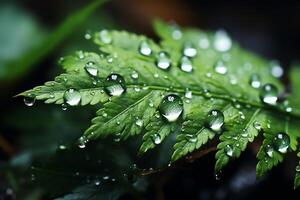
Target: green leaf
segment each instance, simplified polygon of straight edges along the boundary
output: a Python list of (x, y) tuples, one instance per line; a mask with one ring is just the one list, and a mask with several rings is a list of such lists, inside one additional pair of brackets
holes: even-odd
[[(26, 97), (34, 96), (40, 100), (44, 100), (48, 103), (69, 103), (65, 93), (71, 88), (75, 89), (81, 96), (77, 103), (82, 105), (99, 103), (102, 107), (97, 112), (97, 116), (92, 120), (92, 124), (80, 140), (85, 143), (91, 140), (111, 136), (117, 141), (126, 139), (131, 136), (143, 135), (143, 139), (139, 153), (143, 153), (161, 144), (168, 137), (177, 136), (171, 161), (175, 161), (201, 147), (218, 134), (220, 142), (217, 147), (215, 170), (219, 171), (232, 159), (238, 158), (259, 133), (263, 133), (265, 138), (258, 155), (257, 175), (261, 176), (279, 162), (283, 161), (284, 153), (275, 149), (273, 157), (268, 158), (264, 150), (269, 145), (273, 145), (279, 132), (286, 133), (288, 137), (288, 144), (287, 151), (296, 150), (300, 116), (294, 109), (290, 110), (286, 109), (287, 103), (276, 102), (272, 105), (262, 101), (263, 89), (265, 84), (272, 84), (281, 93), (284, 89), (282, 83), (270, 73), (269, 62), (253, 54), (241, 49), (226, 33), (219, 31), (215, 33), (201, 31), (193, 29), (182, 29), (173, 25), (169, 26), (161, 22), (156, 22), (155, 27), (158, 34), (162, 39), (159, 45), (149, 38), (121, 31), (113, 31), (103, 30), (94, 34), (93, 38), (95, 43), (101, 48), (99, 53), (78, 52), (61, 60), (62, 65), (66, 72), (58, 77), (54, 81), (20, 94)], [(173, 116), (172, 120), (167, 118), (161, 105), (170, 94), (179, 96), (178, 105), (170, 100), (170, 112)], [(87, 65), (92, 65), (93, 69), (92, 73), (87, 70)], [(112, 76), (117, 77), (117, 81), (112, 82)], [(114, 95), (110, 90), (120, 90)], [(272, 95), (273, 99), (278, 97), (279, 93)], [(219, 123), (217, 127), (213, 127), (211, 123)], [(217, 122), (214, 117), (217, 112)], [(181, 66), (185, 63), (185, 69)]]

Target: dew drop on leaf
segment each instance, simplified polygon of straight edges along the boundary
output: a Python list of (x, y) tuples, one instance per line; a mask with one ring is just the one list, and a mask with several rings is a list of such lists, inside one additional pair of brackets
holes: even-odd
[(276, 78), (281, 78), (283, 76), (284, 72), (284, 71), (283, 69), (277, 61), (273, 61), (271, 64), (271, 68), (270, 68), (272, 76)]
[(88, 142), (87, 138), (84, 136), (83, 136), (79, 138), (78, 141), (78, 147), (81, 148), (85, 148), (86, 147), (86, 143)]
[(174, 94), (171, 94), (164, 97), (159, 107), (160, 114), (169, 122), (175, 122), (183, 112), (183, 103), (180, 97)]
[(101, 38), (99, 38), (101, 42), (103, 42), (105, 44), (110, 44), (112, 41), (112, 35), (108, 32), (110, 31), (105, 30), (101, 30), (103, 31), (100, 31), (99, 36)]
[(232, 146), (228, 144), (228, 145), (225, 146), (224, 151), (227, 156), (232, 157), (233, 155), (233, 150)]
[(161, 143), (161, 136), (158, 134), (156, 133), (152, 136), (151, 140), (152, 138), (153, 143), (157, 145)]
[(169, 55), (165, 52), (160, 52), (157, 58), (156, 62), (156, 66), (161, 69), (168, 69), (171, 65), (171, 61)]
[(138, 118), (138, 120), (137, 118), (135, 123), (138, 127), (142, 127), (143, 125), (143, 120)]
[(125, 81), (124, 79), (121, 75), (113, 73), (108, 76), (105, 81), (105, 91), (108, 95), (113, 96), (119, 96), (123, 94), (126, 90)]
[(267, 104), (271, 105), (275, 105), (277, 104), (278, 96), (278, 91), (277, 87), (272, 84), (265, 84), (261, 89), (260, 93), (260, 97), (261, 101)]
[(254, 123), (253, 121), (253, 126), (256, 130), (260, 131), (262, 128), (261, 124), (257, 121), (255, 121)]
[(178, 26), (174, 25), (173, 24), (171, 36), (174, 40), (178, 40), (182, 38), (182, 33)]
[(288, 135), (285, 133), (282, 132), (278, 133), (274, 139), (274, 145), (277, 151), (281, 152), (282, 153), (286, 153), (288, 148), (289, 148), (290, 143), (290, 139)]
[(296, 172), (300, 172), (300, 163), (296, 168)]
[(192, 91), (191, 91), (187, 88), (185, 92), (185, 97), (189, 99), (192, 99)]
[(207, 118), (206, 121), (207, 119), (207, 123), (208, 129), (209, 127), (212, 131), (216, 132), (220, 132), (222, 127), (224, 123), (224, 116), (222, 112), (218, 110), (211, 110), (208, 114)]
[(90, 31), (86, 31), (85, 36), (84, 34), (84, 38), (87, 40), (89, 40), (93, 37), (92, 36)]
[(77, 51), (76, 53), (79, 59), (81, 59), (81, 60), (85, 58), (83, 51)]
[(274, 150), (272, 146), (268, 144), (266, 147), (266, 151), (265, 149), (267, 155), (270, 157), (273, 157)]
[(199, 46), (201, 49), (205, 49), (209, 48), (210, 44), (210, 42), (206, 35), (202, 34), (200, 37), (199, 42)]
[(97, 67), (96, 67), (94, 62), (92, 61), (90, 61), (86, 63), (85, 67), (84, 67), (86, 71), (89, 75), (94, 77), (98, 75), (98, 71)]
[(180, 67), (182, 71), (187, 72), (191, 72), (193, 69), (192, 63), (190, 59), (188, 57), (184, 56), (181, 58), (180, 65)]
[(219, 74), (223, 74), (222, 75), (226, 74), (228, 70), (227, 67), (223, 61), (219, 61), (215, 64), (214, 68), (215, 72)]
[(215, 50), (219, 51), (220, 52), (225, 52), (231, 49), (232, 45), (232, 41), (230, 37), (228, 35), (224, 30), (218, 30), (220, 31), (216, 31), (214, 38), (214, 46)]
[(64, 97), (64, 99), (65, 103), (71, 106), (75, 106), (78, 105), (81, 99), (81, 97), (80, 92), (72, 88), (71, 88), (67, 90), (66, 90), (63, 97)]
[(195, 57), (197, 54), (197, 49), (191, 44), (193, 43), (188, 42), (187, 44), (186, 42), (183, 48), (183, 55), (187, 57)]
[(29, 106), (33, 106), (35, 102), (36, 98), (35, 99), (35, 95), (31, 94), (27, 94), (29, 95), (26, 95), (23, 99), (25, 105), (31, 107)]
[(134, 79), (138, 79), (139, 75), (136, 71), (133, 71), (131, 75), (131, 78)]
[(139, 46), (139, 50), (140, 54), (147, 56), (151, 55), (152, 51), (149, 45), (146, 41), (142, 41)]
[(64, 102), (61, 106), (61, 109), (64, 111), (66, 111), (68, 107), (69, 106), (65, 103)]
[(258, 74), (252, 74), (249, 81), (250, 86), (254, 88), (258, 88), (262, 85), (261, 84), (260, 78)]

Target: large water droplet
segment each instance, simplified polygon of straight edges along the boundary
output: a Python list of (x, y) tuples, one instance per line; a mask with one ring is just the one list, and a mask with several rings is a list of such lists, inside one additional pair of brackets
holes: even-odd
[(105, 43), (106, 44), (110, 44), (112, 41), (112, 36), (109, 31), (105, 30), (101, 30), (103, 31), (100, 31), (99, 35), (101, 42)]
[(222, 127), (224, 123), (224, 116), (222, 112), (218, 110), (211, 110), (208, 115), (207, 118), (207, 126), (212, 130), (216, 132), (220, 132)]
[(160, 52), (157, 58), (156, 63), (157, 67), (159, 67), (161, 69), (168, 69), (171, 65), (171, 61), (169, 55), (165, 52)]
[(185, 44), (183, 50), (183, 55), (187, 56), (188, 57), (195, 57), (197, 54), (197, 50), (193, 45), (193, 44), (189, 42)]
[(78, 105), (81, 99), (81, 95), (80, 92), (72, 88), (71, 88), (67, 90), (66, 90), (64, 94), (64, 99), (65, 103), (71, 106), (75, 106)]
[(183, 111), (183, 103), (180, 97), (174, 94), (170, 94), (170, 95), (165, 96), (160, 105), (159, 109), (162, 116), (170, 122), (173, 122), (177, 120), (182, 113)]
[(219, 61), (215, 64), (214, 68), (215, 72), (216, 72), (223, 75), (227, 73), (228, 70), (227, 67), (223, 61)]
[(98, 71), (97, 67), (96, 67), (94, 62), (92, 61), (90, 61), (86, 63), (85, 68), (86, 72), (90, 75), (95, 77), (96, 76), (98, 75)]
[(214, 47), (217, 51), (224, 52), (230, 50), (230, 49), (232, 45), (232, 41), (230, 37), (228, 35), (224, 30), (220, 30), (216, 32), (214, 38)]
[(271, 105), (275, 105), (277, 104), (278, 96), (278, 90), (275, 85), (269, 84), (265, 84), (262, 88), (260, 93), (260, 97), (261, 101), (262, 101), (267, 104)]
[(288, 135), (285, 133), (282, 132), (278, 133), (274, 139), (274, 145), (276, 149), (277, 150), (282, 153), (286, 153), (288, 148), (289, 148), (290, 143), (290, 139)]
[(139, 49), (140, 54), (147, 56), (149, 56), (152, 52), (152, 51), (149, 45), (146, 41), (142, 41), (140, 44)]
[(249, 83), (253, 88), (259, 88), (261, 85), (260, 78), (258, 74), (252, 74), (250, 78)]
[(228, 145), (225, 146), (224, 151), (227, 156), (232, 157), (233, 155), (233, 150), (232, 146), (228, 144)]
[(125, 86), (125, 82), (122, 76), (118, 74), (111, 74), (106, 78), (105, 85), (105, 90), (108, 95), (113, 96), (119, 96), (125, 92), (126, 88)]
[(180, 66), (181, 70), (187, 72), (191, 72), (193, 69), (192, 63), (190, 59), (188, 57), (184, 56), (181, 58)]
[(36, 98), (35, 99), (35, 95), (31, 94), (27, 94), (29, 95), (26, 95), (23, 99), (25, 105), (28, 106), (33, 106), (35, 102)]
[(152, 139), (153, 143), (157, 145), (161, 143), (161, 136), (158, 134), (154, 134), (152, 137)]

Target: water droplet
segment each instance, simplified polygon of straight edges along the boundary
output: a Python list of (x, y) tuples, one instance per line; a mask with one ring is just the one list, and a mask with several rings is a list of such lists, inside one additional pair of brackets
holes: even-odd
[(300, 162), (299, 164), (296, 168), (296, 172), (300, 172)]
[(237, 78), (235, 76), (231, 75), (230, 76), (229, 81), (231, 85), (236, 85), (238, 82)]
[(101, 181), (99, 180), (97, 180), (93, 183), (97, 186), (99, 186), (101, 183)]
[(228, 144), (228, 145), (225, 146), (224, 151), (227, 156), (232, 157), (233, 155), (233, 150), (232, 146)]
[(287, 107), (285, 108), (286, 112), (292, 112), (293, 108), (292, 110), (292, 107)]
[(273, 157), (273, 154), (274, 150), (272, 146), (268, 144), (266, 147), (266, 153), (269, 157)]
[(214, 38), (214, 47), (217, 51), (222, 52), (224, 52), (230, 50), (232, 46), (232, 41), (231, 39), (226, 32), (227, 31), (221, 30), (220, 30), (216, 32)]
[(125, 86), (125, 82), (122, 76), (118, 74), (111, 74), (106, 78), (105, 85), (105, 90), (108, 95), (113, 96), (119, 96), (125, 92), (126, 88)]
[(153, 143), (157, 145), (161, 143), (161, 136), (158, 134), (154, 134), (152, 137), (152, 139)]
[(81, 148), (85, 148), (86, 147), (86, 143), (88, 142), (87, 138), (84, 136), (83, 136), (79, 138), (78, 141), (78, 147)]
[(79, 59), (84, 59), (85, 56), (84, 55), (83, 51), (77, 51), (76, 53)]
[(173, 25), (172, 30), (173, 28), (171, 35), (171, 36), (174, 40), (178, 40), (181, 39), (182, 35), (182, 33), (178, 26), (177, 25)]
[(221, 170), (215, 173), (215, 180), (219, 181), (220, 180), (221, 180), (222, 175), (222, 171)]
[(174, 94), (170, 94), (170, 95), (165, 96), (160, 105), (159, 109), (162, 116), (169, 122), (175, 122), (183, 112), (183, 103), (180, 97)]
[(278, 89), (274, 85), (270, 84), (265, 84), (262, 88), (260, 93), (260, 97), (261, 101), (262, 101), (267, 104), (271, 105), (275, 105), (277, 104), (278, 96), (277, 97), (278, 93)]
[(102, 40), (100, 41), (106, 44), (110, 44), (112, 41), (112, 35), (108, 32), (110, 31), (105, 30), (101, 30), (103, 31), (100, 31), (99, 36), (100, 38), (98, 39)]
[(96, 76), (98, 75), (98, 71), (97, 67), (96, 67), (94, 62), (92, 61), (90, 61), (86, 63), (85, 68), (86, 72), (90, 75), (95, 77)]
[(64, 102), (61, 106), (61, 109), (64, 111), (66, 111), (68, 107), (69, 106), (65, 103)]
[(274, 76), (276, 78), (281, 78), (283, 76), (284, 72), (284, 71), (283, 69), (277, 61), (273, 61), (271, 64), (271, 72), (272, 76)]
[(249, 83), (253, 88), (259, 88), (261, 85), (260, 78), (258, 74), (252, 74), (250, 78)]
[(64, 150), (68, 148), (66, 146), (61, 144), (61, 146), (60, 144), (58, 148), (61, 150)]
[(211, 110), (208, 114), (207, 118), (207, 122), (206, 122), (208, 127), (215, 132), (220, 132), (222, 127), (224, 123), (224, 116), (222, 112), (218, 110)]
[(245, 118), (245, 116), (243, 112), (239, 111), (240, 118), (244, 120)]
[(64, 99), (65, 103), (71, 106), (75, 106), (78, 105), (81, 99), (81, 97), (80, 92), (72, 88), (71, 88), (67, 90), (66, 90), (64, 94)]
[(192, 63), (190, 59), (188, 57), (184, 56), (181, 58), (180, 65), (180, 67), (182, 71), (187, 72), (191, 72), (193, 69)]
[(138, 79), (139, 75), (136, 71), (133, 71), (131, 75), (132, 78), (134, 79)]
[(91, 32), (89, 31), (87, 31), (84, 36), (84, 37), (86, 40), (90, 40), (92, 37)]
[(140, 54), (147, 56), (151, 55), (152, 51), (149, 45), (146, 41), (142, 41), (140, 44), (139, 49)]
[(189, 99), (192, 99), (192, 91), (191, 91), (188, 89), (186, 89), (185, 93), (185, 97)]
[(29, 93), (29, 94), (24, 97), (23, 100), (25, 105), (28, 106), (33, 106), (35, 102), (36, 98), (35, 99), (35, 95)]
[(215, 72), (216, 72), (223, 75), (227, 73), (228, 70), (224, 62), (223, 61), (219, 61), (215, 64), (214, 68)]
[(278, 133), (274, 139), (274, 145), (276, 149), (277, 150), (282, 153), (286, 153), (288, 148), (289, 148), (290, 143), (290, 139), (288, 135), (285, 133), (282, 132)]
[(255, 121), (254, 123), (253, 121), (253, 126), (256, 130), (260, 131), (262, 128), (261, 124), (257, 121)]
[(141, 119), (137, 119), (135, 123), (137, 126), (142, 127), (143, 125), (143, 120)]
[(185, 55), (187, 57), (195, 57), (197, 54), (197, 50), (193, 45), (192, 43), (188, 42), (189, 43), (185, 43), (183, 50), (183, 55)]
[(186, 139), (187, 141), (192, 143), (196, 143), (197, 141), (198, 140), (196, 135), (186, 134)]
[(156, 64), (158, 68), (163, 69), (168, 69), (171, 65), (171, 61), (168, 54), (165, 52), (160, 52), (157, 58)]
[(202, 34), (200, 37), (199, 42), (199, 46), (201, 49), (205, 49), (209, 48), (210, 44), (210, 42), (207, 37), (206, 35)]
[(156, 72), (154, 75), (155, 78), (158, 78), (159, 76)]

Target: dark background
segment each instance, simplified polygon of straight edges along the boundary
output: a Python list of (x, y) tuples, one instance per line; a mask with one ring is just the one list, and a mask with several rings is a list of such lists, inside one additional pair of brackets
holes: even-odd
[[(160, 18), (169, 21), (176, 21), (179, 25), (196, 27), (207, 30), (215, 30), (223, 28), (244, 48), (254, 52), (266, 58), (279, 60), (287, 73), (289, 66), (300, 59), (300, 2), (284, 1), (272, 1), (268, 2), (256, 1), (177, 0), (116, 0), (108, 3), (88, 19), (92, 25), (90, 30), (97, 30), (97, 23), (99, 19), (99, 27), (114, 27), (155, 37), (152, 31), (151, 22), (154, 18)], [(238, 161), (232, 162), (228, 168), (224, 170), (220, 181), (215, 180), (213, 171), (214, 157), (212, 153), (190, 164), (186, 164), (182, 168), (169, 171), (163, 180), (158, 176), (157, 180), (162, 181), (165, 199), (260, 199), (264, 198), (275, 199), (297, 199), (300, 195), (299, 190), (293, 191), (293, 174), (296, 161), (295, 156), (289, 155), (285, 162), (272, 170), (264, 179), (255, 181), (255, 168), (256, 162), (254, 148), (250, 148)], [(28, 113), (30, 118), (31, 110), (23, 105), (22, 99), (12, 97), (21, 92), (52, 78), (60, 70), (56, 69), (58, 58), (68, 52), (61, 50), (67, 48), (71, 51), (82, 48), (84, 30), (78, 30), (54, 51), (39, 63), (28, 73), (20, 75), (16, 79), (8, 81), (0, 80), (0, 107), (1, 113), (0, 130), (1, 138), (0, 159), (4, 162), (23, 151), (23, 146), (20, 140), (24, 134), (21, 128), (16, 128), (12, 122), (14, 119), (13, 115), (22, 112)], [(67, 16), (73, 11), (87, 4), (90, 1), (54, 0), (22, 0), (18, 1), (10, 1), (9, 4), (14, 4), (30, 13), (45, 32), (52, 30)], [(6, 183), (0, 179), (1, 186), (6, 187)], [(0, 31), (5, 31), (6, 27), (0, 27)], [(158, 196), (149, 194), (150, 199)], [(282, 79), (288, 84), (286, 76)], [(74, 41), (80, 41), (77, 47)], [(40, 102), (35, 108), (41, 106)], [(5, 1), (0, 4), (4, 5)]]

